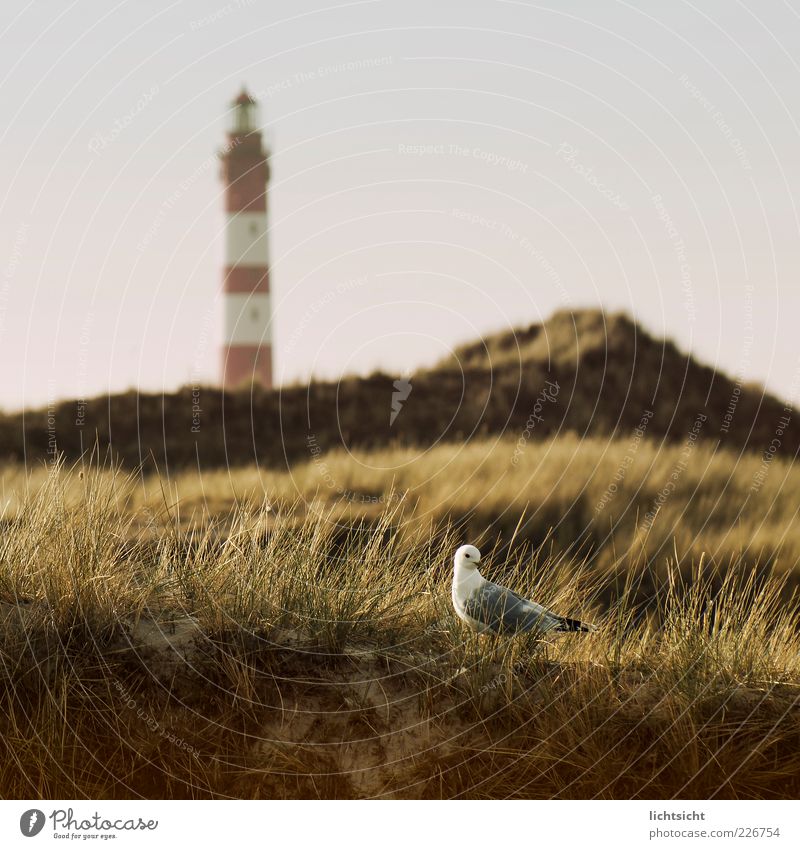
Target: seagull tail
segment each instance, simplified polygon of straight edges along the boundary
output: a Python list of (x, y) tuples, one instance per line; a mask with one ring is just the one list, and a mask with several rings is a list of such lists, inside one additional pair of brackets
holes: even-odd
[(565, 632), (589, 632), (595, 630), (595, 626), (581, 621), (564, 617), (559, 617), (559, 624), (555, 630)]

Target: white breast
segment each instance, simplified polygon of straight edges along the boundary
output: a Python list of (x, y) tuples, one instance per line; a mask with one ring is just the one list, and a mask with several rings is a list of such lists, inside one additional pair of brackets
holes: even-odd
[(480, 589), (485, 580), (477, 570), (462, 570), (457, 568), (454, 572), (452, 587), (452, 602), (457, 615), (474, 630), (479, 632), (486, 629), (485, 625), (467, 614), (464, 609), (467, 600), (473, 592)]

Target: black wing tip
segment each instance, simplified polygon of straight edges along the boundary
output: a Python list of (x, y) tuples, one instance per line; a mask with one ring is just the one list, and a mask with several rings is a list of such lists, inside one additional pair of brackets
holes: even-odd
[(582, 622), (578, 620), (572, 619), (565, 617), (560, 617), (560, 624), (557, 630), (565, 632), (589, 632), (594, 630), (594, 626)]

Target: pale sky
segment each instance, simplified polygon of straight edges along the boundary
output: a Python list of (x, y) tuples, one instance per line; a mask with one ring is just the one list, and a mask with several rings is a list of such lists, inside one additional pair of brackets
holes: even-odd
[(798, 190), (800, 186), (800, 3), (573, 0), (541, 5), (525, 0), (373, 0), (337, 4), (311, 0), (288, 3), (230, 0), (45, 3), (4, 0), (0, 39), (1, 147), (0, 407), (7, 410), (131, 387), (159, 391), (217, 379), (222, 322), (220, 292), (224, 218), (216, 152), (224, 142), (227, 106), (244, 81), (261, 102), (261, 118), (273, 154), (269, 204), (276, 376), (283, 382), (383, 370), (399, 376), (484, 333), (527, 325), (566, 305), (628, 310), (651, 332), (668, 335), (703, 360), (790, 398), (800, 385)]

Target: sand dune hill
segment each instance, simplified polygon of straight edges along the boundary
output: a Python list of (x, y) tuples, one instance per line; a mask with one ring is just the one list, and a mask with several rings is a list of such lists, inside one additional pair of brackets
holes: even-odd
[(0, 458), (34, 461), (46, 458), (56, 449), (74, 460), (97, 443), (103, 456), (109, 450), (127, 466), (157, 463), (161, 470), (196, 464), (207, 468), (244, 465), (254, 462), (274, 469), (336, 449), (373, 448), (396, 444), (426, 447), (439, 442), (461, 442), (502, 433), (533, 440), (567, 431), (580, 435), (626, 435), (644, 420), (649, 438), (679, 443), (691, 437), (761, 454), (778, 443), (781, 456), (794, 456), (800, 445), (795, 415), (779, 399), (701, 364), (668, 341), (652, 337), (626, 315), (584, 310), (558, 312), (545, 323), (489, 336), (460, 347), (446, 361), (414, 373), (398, 410), (393, 412), (394, 376), (381, 373), (268, 391), (224, 393), (212, 387), (187, 387), (174, 394), (157, 395), (132, 392), (58, 404), (54, 410), (39, 410), (0, 417)]

